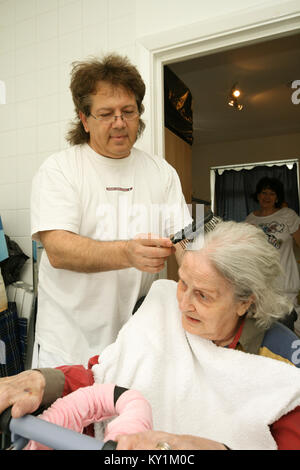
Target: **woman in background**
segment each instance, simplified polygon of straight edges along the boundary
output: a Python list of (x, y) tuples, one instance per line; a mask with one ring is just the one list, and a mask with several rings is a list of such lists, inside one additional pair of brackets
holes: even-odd
[[(283, 274), (279, 281), (285, 294), (293, 303), (294, 307), (298, 307), (297, 298), (300, 289), (299, 272), (293, 249), (293, 239), (300, 248), (300, 218), (295, 211), (287, 207), (285, 203), (284, 190), (283, 184), (279, 180), (275, 178), (264, 177), (257, 183), (256, 190), (253, 196), (254, 200), (259, 203), (259, 209), (250, 213), (247, 217), (245, 221), (261, 228), (267, 236), (269, 243), (273, 245), (275, 249), (279, 250), (281, 266), (283, 270)], [(287, 318), (283, 321), (289, 328), (294, 329), (294, 323), (298, 317), (295, 308)]]

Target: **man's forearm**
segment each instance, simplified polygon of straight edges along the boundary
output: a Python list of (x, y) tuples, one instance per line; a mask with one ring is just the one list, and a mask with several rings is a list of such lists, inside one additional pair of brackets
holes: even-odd
[(170, 239), (166, 238), (137, 237), (133, 239), (124, 241), (99, 241), (78, 235), (71, 232), (61, 230), (39, 231), (39, 235), (47, 254), (50, 264), (57, 269), (64, 269), (72, 271), (84, 273), (103, 272), (128, 268), (133, 267), (139, 270), (151, 273), (157, 273), (164, 268), (164, 264), (167, 259), (175, 250)]
[(126, 241), (98, 241), (69, 232), (60, 230), (40, 232), (40, 238), (45, 248), (50, 262), (52, 266), (58, 269), (65, 269), (78, 272), (83, 272), (88, 273), (122, 269), (130, 267), (126, 254)]

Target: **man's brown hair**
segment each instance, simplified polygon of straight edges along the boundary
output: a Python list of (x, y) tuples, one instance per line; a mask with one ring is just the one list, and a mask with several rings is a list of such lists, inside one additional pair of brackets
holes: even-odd
[[(95, 58), (85, 61), (76, 62), (72, 64), (70, 89), (75, 107), (76, 116), (75, 120), (71, 123), (71, 127), (66, 136), (67, 141), (72, 145), (82, 144), (89, 141), (89, 134), (85, 130), (79, 116), (80, 111), (88, 117), (90, 114), (91, 101), (90, 96), (96, 92), (98, 82), (103, 81), (110, 84), (114, 87), (122, 87), (134, 94), (140, 115), (144, 112), (144, 107), (142, 103), (145, 93), (145, 84), (140, 74), (135, 66), (131, 64), (127, 57), (123, 57), (116, 54), (111, 54), (106, 56), (101, 60)], [(144, 122), (139, 118), (139, 127), (137, 137), (141, 135), (145, 127)]]

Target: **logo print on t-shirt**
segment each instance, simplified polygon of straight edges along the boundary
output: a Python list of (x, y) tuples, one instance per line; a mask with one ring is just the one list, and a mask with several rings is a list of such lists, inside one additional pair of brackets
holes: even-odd
[(109, 191), (124, 191), (122, 192), (132, 191), (133, 189), (133, 187), (126, 188), (118, 187), (106, 187), (106, 190)]
[(259, 226), (264, 232), (266, 234), (268, 238), (268, 242), (277, 249), (280, 249), (283, 242), (280, 238), (278, 238), (273, 234), (276, 233), (282, 233), (284, 229), (285, 225), (284, 224), (274, 221), (268, 224), (259, 224)]

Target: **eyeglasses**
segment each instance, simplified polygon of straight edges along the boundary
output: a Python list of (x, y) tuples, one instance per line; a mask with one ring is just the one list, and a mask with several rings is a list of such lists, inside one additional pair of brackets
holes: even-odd
[(94, 119), (108, 123), (112, 123), (116, 121), (118, 119), (116, 118), (121, 118), (125, 122), (134, 120), (135, 119), (140, 115), (138, 111), (124, 111), (119, 115), (114, 115), (113, 112), (103, 114), (98, 116), (94, 116), (93, 114), (90, 114)]

